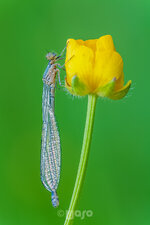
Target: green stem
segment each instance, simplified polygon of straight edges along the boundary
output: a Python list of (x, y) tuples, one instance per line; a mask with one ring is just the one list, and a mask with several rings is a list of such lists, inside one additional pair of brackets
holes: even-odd
[(85, 126), (83, 142), (82, 149), (79, 166), (78, 169), (77, 176), (73, 193), (69, 208), (64, 225), (69, 225), (72, 223), (74, 215), (74, 213), (77, 201), (78, 200), (82, 184), (83, 183), (87, 165), (89, 153), (90, 146), (92, 135), (92, 130), (93, 126), (95, 109), (96, 103), (96, 99), (97, 99), (96, 95), (88, 95), (88, 102), (87, 111), (86, 122)]

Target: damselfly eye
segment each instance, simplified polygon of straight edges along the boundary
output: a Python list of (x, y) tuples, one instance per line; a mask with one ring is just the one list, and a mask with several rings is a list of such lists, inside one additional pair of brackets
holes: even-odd
[(46, 56), (47, 60), (51, 60), (55, 59), (56, 55), (55, 53), (48, 52), (50, 53), (46, 54)]

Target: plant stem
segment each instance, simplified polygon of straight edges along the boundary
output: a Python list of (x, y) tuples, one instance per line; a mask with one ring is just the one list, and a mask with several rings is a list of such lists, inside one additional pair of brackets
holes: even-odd
[(80, 191), (83, 183), (87, 165), (89, 153), (90, 145), (92, 136), (92, 132), (93, 126), (95, 109), (96, 103), (96, 99), (97, 99), (96, 95), (88, 95), (88, 100), (87, 113), (85, 126), (84, 135), (83, 141), (81, 154), (80, 161), (77, 174), (76, 180), (72, 197), (69, 208), (64, 225), (70, 225), (73, 221), (74, 213), (77, 201), (79, 197)]

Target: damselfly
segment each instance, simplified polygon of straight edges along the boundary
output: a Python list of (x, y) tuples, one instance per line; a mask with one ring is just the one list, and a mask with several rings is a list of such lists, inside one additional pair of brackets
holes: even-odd
[(55, 92), (55, 88), (56, 76), (57, 74), (60, 83), (60, 72), (57, 66), (61, 67), (60, 66), (57, 62), (57, 61), (62, 59), (61, 57), (65, 49), (64, 49), (62, 53), (58, 56), (54, 53), (48, 53), (46, 56), (49, 62), (43, 76), (43, 85), (42, 106), (43, 120), (42, 135), (41, 158), (41, 179), (43, 184), (47, 190), (51, 192), (52, 204), (55, 208), (56, 207), (60, 204), (59, 203), (58, 197), (56, 192), (59, 182), (60, 178), (61, 156), (60, 138), (56, 123), (54, 111)]

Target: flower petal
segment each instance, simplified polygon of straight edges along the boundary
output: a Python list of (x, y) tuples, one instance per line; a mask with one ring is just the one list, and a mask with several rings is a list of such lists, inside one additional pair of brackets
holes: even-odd
[[(78, 45), (77, 41), (71, 40), (71, 43), (70, 40), (67, 46), (66, 61), (66, 63), (65, 68), (66, 66), (67, 82), (70, 86), (71, 84), (72, 79), (76, 74), (82, 83), (83, 83), (88, 87), (91, 89), (91, 83), (90, 83), (92, 79), (93, 69), (94, 58), (94, 54), (91, 48), (89, 48), (83, 45)], [(67, 60), (69, 60), (68, 62), (67, 64)]]
[(84, 45), (87, 47), (91, 48), (94, 52), (96, 51), (96, 47), (97, 39), (92, 39), (94, 40), (88, 40), (84, 41)]
[(94, 70), (94, 75), (96, 79), (96, 82), (98, 86), (103, 86), (112, 80), (115, 76), (117, 80), (118, 80), (121, 75), (122, 75), (123, 71), (123, 61), (121, 57), (118, 52), (112, 51), (96, 51), (95, 65)]
[(111, 35), (106, 35), (101, 37), (97, 40), (96, 47), (97, 47), (97, 51), (104, 51), (108, 50), (111, 51), (109, 50), (115, 51), (115, 48), (112, 37)]
[(70, 59), (75, 53), (77, 50), (79, 46), (82, 41), (83, 40), (79, 40), (69, 39), (67, 41), (67, 47), (66, 58), (65, 62), (67, 65)]
[(128, 82), (124, 87), (110, 95), (109, 98), (114, 100), (118, 100), (124, 97), (128, 92), (130, 88), (131, 84), (131, 80), (129, 81)]
[(124, 85), (124, 73), (121, 73), (123, 74), (119, 77), (120, 78), (116, 80), (115, 87), (115, 91), (122, 89)]

